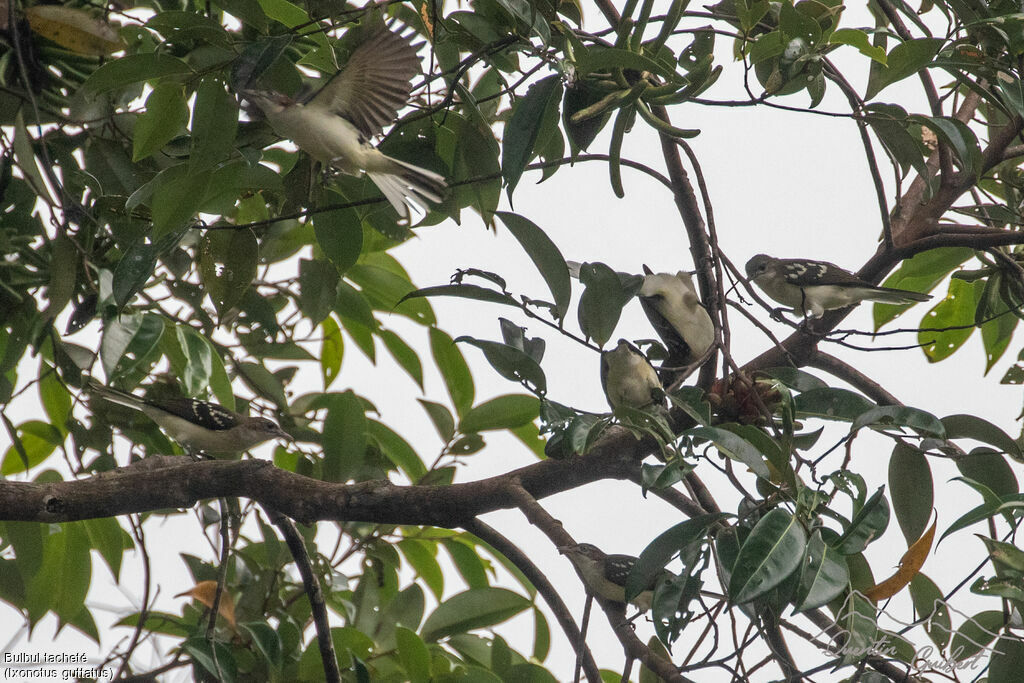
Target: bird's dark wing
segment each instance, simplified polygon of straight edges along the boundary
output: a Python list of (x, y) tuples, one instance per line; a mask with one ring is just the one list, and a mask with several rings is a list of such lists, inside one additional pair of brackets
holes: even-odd
[(692, 351), (686, 342), (677, 331), (646, 298), (639, 297), (642, 308), (649, 321), (659, 337), (665, 344), (669, 355), (663, 364), (669, 367), (675, 367), (687, 365), (692, 361)]
[(219, 405), (203, 401), (187, 398), (166, 398), (146, 401), (150, 405), (194, 423), (199, 424), (208, 429), (217, 431), (230, 429), (238, 425), (240, 421), (238, 416)]
[(398, 112), (408, 101), (412, 86), (411, 81), (420, 71), (420, 62), (416, 49), (407, 38), (388, 30), (382, 30), (358, 46), (353, 52), (346, 65), (327, 82), (309, 101), (306, 105), (325, 109), (347, 119), (368, 139), (380, 133), (384, 126), (394, 121)]
[(782, 261), (786, 282), (801, 287), (820, 285), (860, 286), (872, 287), (872, 285), (833, 263), (821, 261), (814, 261), (798, 259), (788, 259)]

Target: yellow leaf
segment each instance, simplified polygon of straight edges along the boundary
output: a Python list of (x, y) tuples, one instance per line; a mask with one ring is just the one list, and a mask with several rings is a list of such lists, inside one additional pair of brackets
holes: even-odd
[(864, 596), (875, 602), (890, 598), (904, 588), (917, 574), (923, 565), (932, 546), (937, 520), (937, 518), (929, 528), (902, 556), (899, 567), (893, 575), (876, 585), (864, 591)]
[[(194, 599), (208, 608), (212, 610), (217, 588), (217, 581), (208, 580), (199, 582), (191, 589), (175, 596), (180, 597), (186, 596)], [(221, 616), (230, 624), (232, 628), (236, 628), (233, 599), (226, 591), (222, 591), (218, 611)]]
[(88, 55), (105, 56), (122, 50), (123, 46), (119, 35), (115, 27), (83, 10), (59, 5), (35, 5), (24, 9), (32, 31), (76, 53)]

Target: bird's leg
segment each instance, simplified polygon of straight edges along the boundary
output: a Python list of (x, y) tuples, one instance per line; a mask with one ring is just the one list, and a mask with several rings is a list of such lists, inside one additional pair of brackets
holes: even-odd
[(777, 307), (772, 309), (770, 313), (770, 317), (777, 322), (786, 322), (786, 319), (784, 315), (783, 316), (784, 312), (792, 310), (784, 307)]

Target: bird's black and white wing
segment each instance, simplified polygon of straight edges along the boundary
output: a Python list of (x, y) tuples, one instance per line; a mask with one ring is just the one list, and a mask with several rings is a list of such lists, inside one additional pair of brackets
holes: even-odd
[(189, 422), (214, 431), (221, 431), (230, 429), (240, 424), (240, 417), (234, 413), (216, 404), (189, 398), (176, 398), (155, 399), (147, 401), (148, 405), (181, 418)]
[(382, 132), (383, 127), (393, 122), (398, 112), (407, 104), (412, 88), (411, 80), (422, 70), (416, 48), (409, 39), (389, 30), (382, 30), (365, 41), (356, 48), (345, 66), (336, 74), (307, 102), (305, 106), (325, 109), (350, 121), (366, 140)]

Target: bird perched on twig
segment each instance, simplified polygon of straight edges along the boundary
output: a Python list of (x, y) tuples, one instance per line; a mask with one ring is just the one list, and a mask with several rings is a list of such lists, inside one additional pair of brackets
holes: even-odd
[(714, 343), (714, 326), (710, 316), (700, 301), (693, 283), (691, 272), (679, 271), (674, 275), (667, 273), (653, 273), (645, 264), (644, 269), (645, 275), (638, 295), (645, 314), (666, 346), (669, 354), (663, 365), (667, 367), (681, 367), (690, 365), (702, 359)]
[(291, 441), (291, 437), (270, 419), (243, 415), (227, 409), (214, 403), (183, 397), (153, 399), (144, 398), (90, 381), (88, 388), (90, 392), (108, 401), (143, 412), (172, 438), (188, 449), (212, 455), (227, 455), (241, 453), (269, 440), (279, 438)]
[[(574, 545), (561, 546), (557, 549), (569, 559), (579, 571), (590, 593), (597, 595), (605, 600), (625, 604), (625, 589), (627, 578), (638, 560), (635, 556), (620, 554), (607, 554), (592, 544), (583, 543)], [(654, 591), (658, 582), (674, 575), (667, 570), (663, 570), (653, 578), (647, 587), (629, 602), (635, 606), (642, 612), (648, 611), (651, 607)]]
[(750, 258), (745, 267), (748, 278), (759, 287), (771, 298), (805, 317), (819, 318), (827, 311), (854, 305), (866, 300), (895, 304), (928, 301), (932, 296), (923, 293), (874, 285), (830, 262), (801, 259), (778, 259), (762, 254)]
[(410, 40), (390, 30), (381, 30), (354, 49), (346, 65), (306, 102), (298, 102), (280, 93), (245, 89), (240, 94), (261, 109), (273, 129), (281, 136), (289, 139), (319, 162), (350, 175), (367, 174), (397, 211), (404, 222), (411, 221), (411, 208), (417, 204), (442, 201), (446, 186), (444, 177), (434, 172), (388, 156), (376, 149), (369, 141), (395, 119), (398, 111), (407, 104), (411, 90), (411, 79), (420, 72), (420, 60)]
[(664, 404), (665, 393), (654, 368), (644, 355), (634, 346), (624, 339), (620, 339), (614, 349), (601, 353), (601, 374), (602, 386), (608, 402), (614, 411), (624, 407), (642, 409)]

